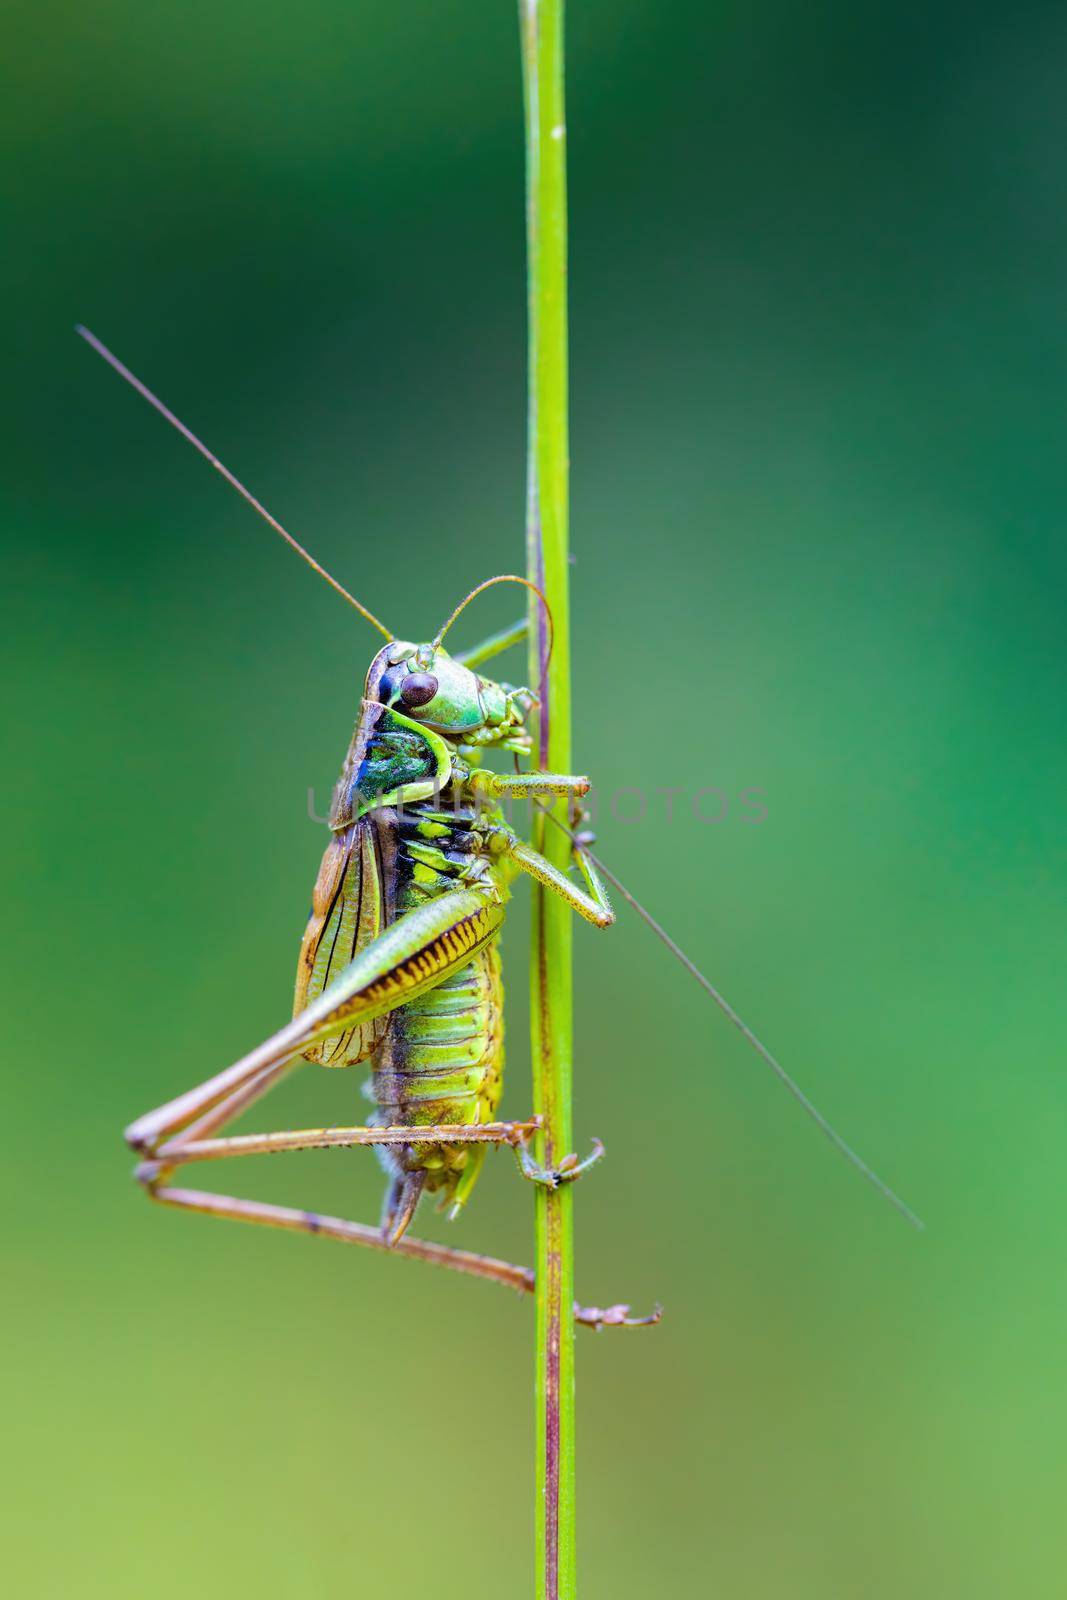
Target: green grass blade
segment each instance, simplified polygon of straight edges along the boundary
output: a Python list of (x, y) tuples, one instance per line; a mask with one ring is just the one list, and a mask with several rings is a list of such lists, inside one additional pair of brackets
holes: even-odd
[[(530, 613), (530, 671), (542, 694), (539, 757), (543, 770), (571, 771), (569, 612), (568, 595), (567, 251), (563, 23), (563, 0), (520, 0), (526, 139), (528, 266), (529, 394), (527, 526), (527, 576), (545, 592), (554, 618), (554, 648), (546, 670), (547, 637), (544, 615), (534, 601)], [(536, 1190), (537, 1456), (537, 1594), (540, 1600), (568, 1600), (575, 1595), (574, 1424), (574, 1371), (572, 1190), (567, 1187)], [(571, 1121), (572, 1029), (572, 912), (558, 897), (535, 888), (531, 956), (531, 1013), (534, 1107), (544, 1120), (539, 1158), (550, 1165), (573, 1148)], [(537, 816), (534, 845), (564, 869), (569, 857), (569, 839)]]

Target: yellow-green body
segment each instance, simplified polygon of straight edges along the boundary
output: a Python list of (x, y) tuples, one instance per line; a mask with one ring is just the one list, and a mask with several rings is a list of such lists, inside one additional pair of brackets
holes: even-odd
[[(473, 952), (467, 964), (454, 966), (456, 933), (448, 931), (420, 954), (410, 977), (413, 991), (427, 978), (442, 977), (387, 1013), (308, 1047), (305, 1057), (334, 1067), (371, 1063), (367, 1092), (376, 1107), (370, 1123), (386, 1126), (473, 1125), (493, 1121), (500, 1100), (504, 1060), (503, 987), (495, 935), (516, 867), (495, 845), (505, 821), (498, 803), (472, 798), (465, 780), (487, 743), (510, 747), (527, 742), (519, 720), (507, 710), (520, 694), (458, 669), (477, 686), (481, 712), (497, 713), (499, 721), (457, 728), (455, 709), (449, 708), (448, 732), (428, 727), (384, 702), (390, 698), (390, 674), (416, 647), (400, 643), (378, 653), (368, 675), (362, 709), (334, 796), (330, 822), (333, 835), (324, 856), (298, 966), (295, 1014), (299, 1014), (357, 954), (399, 919), (461, 888), (478, 892), (494, 922), (494, 937)], [(461, 1205), (469, 1193), (487, 1149), (486, 1145), (413, 1143), (379, 1148), (380, 1159), (395, 1186), (420, 1173), (420, 1187)], [(447, 672), (445, 651), (438, 651), (434, 663), (438, 685)]]
[[(365, 1145), (377, 1148), (390, 1179), (379, 1233), (344, 1222), (344, 1236), (397, 1248), (424, 1192), (438, 1192), (455, 1214), (471, 1191), (489, 1144), (511, 1146), (526, 1177), (542, 1185), (570, 1181), (598, 1157), (564, 1159), (558, 1170), (539, 1167), (525, 1147), (533, 1123), (495, 1121), (503, 1070), (503, 994), (497, 944), (512, 881), (520, 870), (534, 877), (594, 924), (606, 928), (614, 918), (599, 878), (581, 850), (575, 856), (589, 894), (522, 840), (504, 820), (502, 797), (584, 796), (589, 780), (577, 775), (482, 770), (486, 750), (522, 757), (531, 750), (527, 718), (537, 698), (530, 691), (482, 678), (473, 667), (506, 646), (513, 634), (495, 637), (460, 661), (434, 642), (418, 646), (391, 639), (371, 663), (352, 739), (333, 798), (330, 831), (299, 956), (293, 1019), (232, 1066), (131, 1124), (126, 1139), (145, 1157), (138, 1173), (156, 1199), (316, 1233), (336, 1225), (316, 1215), (172, 1188), (165, 1180), (177, 1164), (269, 1151)], [(238, 1113), (270, 1089), (298, 1057), (327, 1066), (369, 1065), (373, 1112), (368, 1125), (215, 1137)], [(454, 1264), (455, 1252), (422, 1243), (419, 1248)]]
[[(525, 1140), (553, 1117), (494, 1123), (503, 1063), (502, 990), (496, 947), (510, 880), (522, 870), (596, 926), (609, 927), (614, 915), (592, 858), (575, 838), (574, 858), (587, 887), (511, 831), (497, 802), (502, 796), (569, 798), (573, 804), (589, 790), (583, 775), (520, 770), (519, 759), (532, 753), (527, 717), (538, 703), (542, 748), (549, 719), (537, 693), (481, 677), (474, 669), (526, 636), (526, 620), (453, 659), (442, 639), (472, 599), (494, 584), (517, 583), (531, 590), (545, 608), (550, 642), (537, 654), (542, 691), (551, 654), (551, 615), (544, 594), (528, 579), (505, 573), (482, 581), (456, 607), (430, 643), (404, 644), (305, 550), (191, 430), (85, 327), (77, 331), (387, 642), (370, 666), (359, 718), (333, 802), (331, 831), (301, 949), (293, 1018), (230, 1066), (136, 1119), (124, 1134), (141, 1159), (135, 1174), (153, 1200), (169, 1206), (393, 1250), (529, 1291), (534, 1281), (528, 1270), (463, 1250), (403, 1237), (424, 1187), (443, 1189), (455, 1203), (466, 1199), (479, 1165), (466, 1147), (510, 1146), (526, 1178), (551, 1191), (574, 1180), (603, 1154), (599, 1143), (584, 1162), (569, 1154), (550, 1167), (533, 1160)], [(172, 1175), (187, 1164), (270, 1152), (366, 1146), (383, 1148), (392, 1180), (380, 1229), (284, 1206), (176, 1186)], [(334, 1065), (372, 1062), (373, 1125), (223, 1135), (223, 1129), (275, 1086), (298, 1058)], [(477, 770), (486, 748), (517, 757), (513, 774)], [(595, 1326), (626, 1320), (624, 1307), (576, 1313)]]

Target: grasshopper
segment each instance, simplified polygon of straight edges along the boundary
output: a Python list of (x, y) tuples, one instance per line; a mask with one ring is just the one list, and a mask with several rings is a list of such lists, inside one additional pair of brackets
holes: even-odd
[[(529, 1291), (534, 1287), (531, 1270), (466, 1250), (412, 1238), (406, 1232), (423, 1195), (434, 1194), (454, 1218), (468, 1201), (490, 1145), (510, 1148), (525, 1179), (554, 1188), (576, 1180), (604, 1155), (599, 1140), (583, 1160), (571, 1153), (550, 1168), (538, 1164), (529, 1148), (538, 1120), (497, 1121), (503, 1070), (503, 987), (497, 943), (513, 881), (525, 873), (599, 929), (615, 922), (605, 883), (611, 882), (714, 1000), (843, 1155), (916, 1227), (922, 1223), (842, 1139), (698, 968), (593, 852), (580, 803), (591, 786), (588, 777), (519, 769), (531, 753), (530, 721), (540, 700), (536, 690), (491, 679), (476, 670), (526, 634), (524, 622), (454, 656), (443, 640), (470, 601), (494, 584), (517, 583), (532, 591), (544, 608), (551, 638), (551, 614), (543, 595), (526, 578), (499, 574), (474, 587), (428, 643), (400, 639), (313, 558), (199, 439), (86, 328), (78, 333), (215, 468), (291, 547), (385, 638), (367, 673), (355, 728), (333, 797), (327, 843), (300, 948), (292, 1019), (236, 1063), (133, 1122), (124, 1137), (141, 1159), (135, 1174), (152, 1200), (168, 1206), (337, 1239), (416, 1258)], [(379, 1227), (285, 1207), (174, 1186), (174, 1173), (192, 1163), (272, 1152), (374, 1146), (388, 1178)], [(223, 1129), (276, 1085), (300, 1060), (338, 1068), (369, 1063), (373, 1113), (366, 1125), (224, 1136)], [(514, 797), (549, 804), (562, 797), (570, 801), (572, 853), (581, 885), (525, 842), (505, 818), (504, 804)], [(632, 1317), (628, 1305), (574, 1309), (578, 1321), (595, 1327), (648, 1325), (660, 1316)], [(515, 772), (495, 773), (481, 763), (489, 753), (513, 756)]]

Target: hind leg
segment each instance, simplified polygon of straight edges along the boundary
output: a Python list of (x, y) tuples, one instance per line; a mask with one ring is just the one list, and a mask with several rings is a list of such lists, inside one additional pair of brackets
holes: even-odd
[(503, 918), (503, 908), (496, 899), (470, 889), (456, 889), (405, 914), (362, 949), (334, 981), (286, 1025), (229, 1068), (137, 1120), (126, 1130), (127, 1143), (144, 1155), (154, 1154), (165, 1140), (242, 1091), (276, 1082), (280, 1071), (301, 1057), (309, 1047), (386, 1014), (442, 982), (496, 936)]
[[(390, 1247), (384, 1240), (379, 1228), (317, 1213), (193, 1190), (172, 1188), (161, 1183), (162, 1173), (154, 1176), (145, 1169), (158, 1167), (156, 1163), (144, 1163), (139, 1173), (152, 1199), (164, 1206), (336, 1240), (436, 1265), (500, 1284), (523, 1293), (534, 1293), (535, 1283), (533, 1270), (488, 1256), (406, 1236)], [(576, 1323), (593, 1328), (651, 1326), (660, 1320), (661, 1312), (658, 1307), (647, 1317), (630, 1317), (628, 1306), (583, 1307), (575, 1303), (573, 1312)]]
[[(176, 1168), (193, 1162), (299, 1150), (372, 1146), (382, 1147), (433, 1144), (469, 1144), (483, 1149), (490, 1144), (520, 1146), (538, 1127), (537, 1118), (527, 1123), (499, 1122), (481, 1124), (324, 1128), (217, 1137), (199, 1137), (223, 1125), (271, 1086), (271, 1074), (267, 1073), (234, 1093), (185, 1132), (159, 1145), (151, 1159), (138, 1169), (138, 1176), (154, 1199), (159, 1197), (159, 1190)], [(381, 1225), (382, 1238), (387, 1245), (397, 1244), (413, 1217), (426, 1181), (425, 1171), (397, 1174), (388, 1187)], [(274, 1077), (280, 1076), (281, 1069), (274, 1069)]]

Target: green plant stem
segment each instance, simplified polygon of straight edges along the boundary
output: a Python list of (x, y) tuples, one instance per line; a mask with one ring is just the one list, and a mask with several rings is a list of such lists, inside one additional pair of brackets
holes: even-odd
[[(542, 770), (571, 771), (568, 567), (567, 249), (563, 23), (563, 0), (520, 0), (526, 140), (529, 369), (527, 529), (527, 575), (545, 594), (554, 616), (554, 647), (547, 663), (547, 630), (543, 610), (532, 597), (529, 671), (541, 694), (539, 757)], [(536, 1190), (537, 1594), (540, 1600), (567, 1600), (575, 1594), (573, 1270), (572, 1190)], [(534, 1108), (544, 1120), (539, 1158), (550, 1167), (571, 1149), (572, 1009), (572, 914), (559, 897), (535, 889), (531, 957), (531, 1016)], [(569, 861), (569, 839), (535, 813), (535, 846), (564, 869)], [(566, 821), (566, 802), (559, 803), (560, 820)]]

